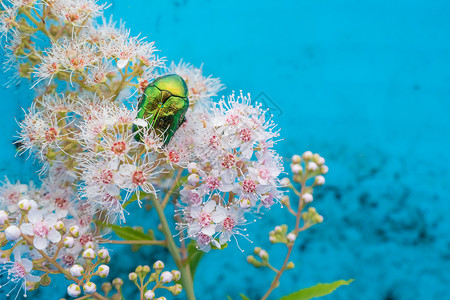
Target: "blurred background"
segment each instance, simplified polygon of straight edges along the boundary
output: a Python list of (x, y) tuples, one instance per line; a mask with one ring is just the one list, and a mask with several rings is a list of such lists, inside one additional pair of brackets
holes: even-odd
[[(324, 299), (373, 299), (390, 300), (413, 299), (448, 299), (450, 282), (450, 176), (448, 167), (450, 162), (450, 1), (312, 0), (269, 1), (165, 0), (115, 0), (107, 11), (117, 19), (123, 19), (134, 35), (140, 33), (155, 42), (162, 55), (177, 62), (181, 59), (199, 66), (204, 62), (204, 74), (219, 77), (227, 88), (222, 95), (241, 90), (251, 93), (253, 99), (270, 108), (285, 140), (279, 142), (278, 151), (286, 157), (308, 150), (319, 153), (326, 158), (330, 171), (326, 177), (327, 183), (316, 191), (314, 205), (324, 217), (324, 222), (300, 235), (293, 258), (297, 268), (284, 274), (280, 286), (273, 295), (273, 299), (316, 283), (354, 278), (355, 282)], [(237, 299), (239, 291), (256, 300), (263, 295), (273, 277), (267, 270), (256, 269), (246, 264), (245, 258), (257, 244), (268, 250), (274, 263), (279, 265), (285, 253), (284, 247), (271, 245), (268, 240), (268, 231), (281, 222), (292, 225), (294, 220), (278, 208), (274, 208), (262, 218), (248, 228), (253, 244), (241, 239), (238, 244), (246, 251), (242, 254), (234, 244), (223, 251), (211, 251), (201, 262), (195, 278), (195, 288), (199, 299), (225, 299), (226, 295)], [(0, 175), (7, 175), (12, 180), (27, 181), (35, 176), (31, 162), (22, 157), (14, 159), (15, 149), (11, 143), (18, 127), (13, 116), (19, 121), (22, 115), (21, 107), (29, 107), (33, 92), (25, 84), (17, 88), (1, 89), (4, 116), (0, 120), (2, 131), (0, 142)], [(128, 263), (150, 264), (161, 258), (171, 261), (161, 249), (141, 249), (131, 258), (124, 257), (116, 251), (112, 259), (118, 261), (115, 275), (132, 271)], [(55, 299), (65, 296), (65, 285), (45, 289), (35, 296), (40, 299)], [(148, 228), (152, 222), (144, 211), (137, 211), (141, 217), (134, 222)], [(0, 79), (6, 81), (7, 74)]]

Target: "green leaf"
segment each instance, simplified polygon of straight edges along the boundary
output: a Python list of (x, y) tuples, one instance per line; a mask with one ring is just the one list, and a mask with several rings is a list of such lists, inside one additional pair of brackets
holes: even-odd
[(206, 252), (201, 251), (196, 248), (196, 244), (194, 240), (191, 240), (187, 247), (188, 253), (188, 258), (190, 270), (193, 278), (194, 278), (195, 271), (201, 259), (205, 253)]
[(227, 300), (232, 300), (232, 299), (229, 295), (225, 296), (227, 297)]
[(250, 300), (248, 297), (241, 293), (239, 295), (241, 296), (242, 300)]
[(154, 240), (154, 235), (151, 235), (147, 234), (142, 231), (133, 228), (128, 226), (122, 226), (114, 225), (110, 224), (112, 225), (108, 225), (119, 237), (125, 240)]
[(341, 280), (331, 283), (325, 283), (327, 284), (320, 283), (314, 286), (308, 288), (302, 289), (289, 295), (286, 295), (278, 300), (306, 300), (327, 295), (331, 293), (340, 286), (349, 284), (354, 280), (352, 279), (346, 281), (345, 280)]

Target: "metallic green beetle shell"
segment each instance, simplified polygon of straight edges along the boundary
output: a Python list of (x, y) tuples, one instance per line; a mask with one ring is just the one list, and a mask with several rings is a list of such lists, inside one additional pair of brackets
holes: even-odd
[[(148, 85), (139, 101), (137, 118), (144, 119), (155, 129), (156, 133), (162, 136), (165, 145), (167, 145), (176, 131), (182, 124), (185, 120), (185, 115), (189, 106), (188, 91), (186, 83), (179, 75), (173, 74), (159, 77)], [(133, 131), (137, 131), (140, 127), (134, 124)], [(139, 133), (135, 138), (140, 139)]]

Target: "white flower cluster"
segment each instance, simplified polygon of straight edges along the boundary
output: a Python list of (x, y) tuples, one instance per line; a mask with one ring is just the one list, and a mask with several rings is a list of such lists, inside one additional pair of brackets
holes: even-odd
[(205, 251), (209, 251), (211, 244), (219, 248), (235, 234), (242, 235), (240, 228), (245, 222), (244, 213), (255, 210), (259, 211), (260, 207), (270, 208), (280, 196), (278, 176), (283, 171), (282, 160), (273, 148), (274, 143), (279, 134), (271, 119), (266, 119), (266, 113), (260, 105), (252, 106), (250, 96), (245, 96), (241, 93), (237, 97), (233, 94), (226, 99), (222, 98), (218, 103), (211, 103), (211, 109), (200, 109), (192, 112), (188, 115), (186, 124), (179, 130), (168, 146), (175, 156), (182, 157), (188, 155), (185, 159), (189, 173), (186, 184), (181, 191), (180, 203), (182, 207), (181, 213), (183, 220), (178, 225), (181, 230), (186, 229), (188, 237), (196, 240), (199, 248)]

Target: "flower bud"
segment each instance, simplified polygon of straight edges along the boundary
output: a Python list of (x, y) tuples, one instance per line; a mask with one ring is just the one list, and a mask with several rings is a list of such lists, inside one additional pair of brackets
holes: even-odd
[(149, 289), (146, 293), (145, 291), (144, 297), (146, 300), (150, 300), (154, 299), (155, 295), (154, 291), (150, 290)]
[(21, 210), (25, 211), (29, 211), (31, 208), (31, 201), (28, 199), (24, 199), (20, 201), (19, 200), (18, 206)]
[(287, 240), (291, 243), (293, 243), (296, 239), (296, 237), (294, 233), (290, 233), (286, 236), (287, 238)]
[(324, 164), (325, 163), (325, 159), (318, 154), (314, 154), (313, 158), (314, 162), (317, 162), (315, 163), (319, 165), (319, 166)]
[(79, 237), (79, 227), (75, 225), (73, 227), (72, 225), (69, 229), (69, 232), (72, 236), (76, 238)]
[(259, 255), (259, 252), (262, 250), (261, 247), (255, 247), (254, 250), (254, 254)]
[(299, 164), (301, 161), (301, 156), (296, 154), (294, 155), (293, 155), (291, 159), (292, 161), (292, 163), (297, 164)]
[(170, 287), (169, 286), (169, 291), (171, 291), (174, 296), (175, 294), (175, 296), (180, 294), (182, 290), (182, 285), (180, 284), (175, 284), (174, 286)]
[(171, 282), (173, 278), (173, 274), (172, 273), (168, 271), (164, 271), (163, 273), (162, 271), (160, 278), (161, 278), (161, 282), (166, 283), (167, 283)]
[(88, 282), (83, 285), (83, 289), (86, 294), (91, 294), (95, 292), (96, 292), (96, 285), (92, 282)]
[(319, 175), (315, 177), (315, 184), (320, 186), (324, 184), (325, 182), (325, 178), (321, 175)]
[(155, 300), (167, 300), (167, 298), (163, 296), (159, 297)]
[(251, 203), (250, 199), (246, 198), (242, 198), (239, 203), (240, 207), (244, 209), (250, 208), (251, 207)]
[(306, 160), (310, 160), (313, 156), (312, 152), (310, 151), (305, 151), (302, 155), (303, 159)]
[(269, 257), (268, 253), (264, 250), (261, 250), (258, 255), (259, 255), (259, 257), (263, 260), (267, 260)]
[(74, 238), (70, 236), (68, 236), (64, 238), (63, 241), (64, 246), (68, 248), (72, 248), (74, 246), (75, 242)]
[(285, 186), (284, 187), (292, 185), (291, 184), (290, 179), (286, 177), (284, 178), (282, 178), (280, 182), (281, 186)]
[(112, 282), (113, 286), (118, 290), (120, 289), (123, 284), (123, 280), (120, 278), (115, 278)]
[(327, 174), (329, 170), (328, 166), (324, 165), (322, 165), (320, 170), (322, 174)]
[(142, 268), (142, 272), (145, 277), (150, 271), (150, 267), (148, 265), (144, 265)]
[(192, 175), (189, 175), (187, 180), (188, 184), (192, 186), (196, 186), (200, 180), (200, 179), (199, 175), (195, 174), (190, 174)]
[(289, 262), (286, 267), (288, 269), (293, 269), (295, 266), (296, 265), (292, 262)]
[(65, 227), (65, 223), (64, 225), (63, 221), (57, 221), (57, 223), (55, 225), (55, 229), (59, 230), (63, 230)]
[(307, 165), (308, 172), (309, 171), (313, 172), (317, 170), (318, 168), (317, 164), (314, 162), (310, 162)]
[(187, 165), (188, 171), (190, 174), (195, 173), (199, 172), (198, 171), (198, 167), (197, 163), (193, 162), (192, 162)]
[(8, 215), (4, 210), (0, 210), (0, 225), (4, 225), (7, 221), (8, 219)]
[(79, 296), (81, 292), (81, 290), (79, 286), (75, 284), (72, 284), (67, 287), (67, 292), (69, 296), (74, 297), (74, 298)]
[(281, 226), (276, 226), (274, 229), (276, 233), (281, 233), (282, 231), (283, 230)]
[(82, 257), (86, 259), (95, 259), (96, 255), (93, 249), (89, 248), (87, 249), (82, 253)]
[(97, 253), (98, 257), (102, 259), (103, 260), (108, 260), (110, 258), (109, 251), (107, 249), (103, 248), (104, 249), (100, 249)]
[(303, 172), (303, 169), (301, 165), (299, 164), (292, 164), (291, 166), (291, 170), (293, 174), (299, 174)]
[(98, 267), (98, 271), (99, 277), (104, 278), (108, 276), (109, 274), (110, 269), (108, 265), (103, 264)]
[(79, 277), (83, 275), (84, 273), (84, 269), (81, 265), (75, 264), (69, 270), (70, 274), (75, 277)]
[(290, 205), (290, 199), (288, 195), (284, 195), (281, 199), (280, 201), (282, 204), (287, 206)]
[(135, 271), (139, 276), (141, 272), (142, 274), (142, 266), (140, 265), (138, 265), (135, 270)]
[(39, 280), (39, 285), (43, 286), (47, 286), (51, 284), (51, 278), (47, 275), (49, 274), (44, 274), (41, 278), (40, 282)]
[(156, 261), (153, 265), (153, 269), (157, 270), (158, 271), (162, 271), (160, 270), (164, 269), (164, 263), (160, 260)]
[(128, 277), (130, 281), (135, 281), (137, 278), (137, 274), (134, 272), (130, 272), (132, 273), (129, 273)]
[(84, 248), (87, 249), (92, 249), (94, 250), (95, 248), (95, 246), (94, 242), (90, 241), (89, 241), (85, 244)]
[(301, 198), (305, 203), (311, 203), (313, 201), (313, 197), (312, 194), (308, 193), (304, 193)]
[(106, 282), (102, 284), (101, 287), (102, 291), (106, 294), (107, 294), (112, 290), (112, 286), (110, 282)]
[(13, 241), (17, 240), (21, 236), (21, 232), (19, 228), (13, 224), (5, 229), (5, 235), (7, 240), (9, 241)]
[(176, 270), (172, 270), (173, 280), (173, 281), (177, 282), (176, 281), (180, 280), (181, 275), (180, 271)]

